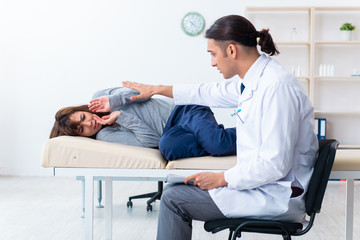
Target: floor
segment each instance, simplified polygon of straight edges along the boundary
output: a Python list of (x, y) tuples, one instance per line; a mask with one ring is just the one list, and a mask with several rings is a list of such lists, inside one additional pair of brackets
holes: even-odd
[[(54, 177), (6, 177), (0, 176), (0, 240), (78, 240), (84, 238), (84, 219), (80, 217), (82, 214), (81, 183), (74, 178)], [(114, 182), (114, 202), (113, 239), (124, 239), (128, 240), (137, 239), (156, 239), (157, 218), (159, 207), (159, 201), (153, 204), (153, 212), (146, 212), (146, 200), (133, 200), (133, 208), (127, 208), (126, 205), (128, 196), (157, 190), (157, 182)], [(297, 239), (338, 240), (345, 239), (344, 234), (345, 182), (335, 181), (330, 180), (324, 201), (322, 211), (316, 218), (314, 226), (306, 236), (293, 238)], [(227, 239), (227, 231), (213, 235), (204, 231), (202, 222), (193, 222), (193, 240), (204, 239), (208, 240)], [(95, 208), (95, 221), (94, 239), (104, 239), (104, 208)], [(248, 240), (267, 239), (283, 239), (276, 236), (249, 234), (243, 234), (242, 239)], [(359, 202), (355, 202), (355, 221), (354, 226), (360, 226)], [(355, 198), (360, 200), (360, 182), (355, 182)], [(360, 239), (360, 228), (354, 228), (354, 239)]]

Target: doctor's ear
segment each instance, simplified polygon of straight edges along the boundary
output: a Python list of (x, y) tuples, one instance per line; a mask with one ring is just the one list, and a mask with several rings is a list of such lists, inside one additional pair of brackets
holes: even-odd
[(228, 44), (227, 51), (227, 55), (233, 58), (236, 58), (237, 50), (235, 45), (234, 44), (230, 44), (229, 46)]

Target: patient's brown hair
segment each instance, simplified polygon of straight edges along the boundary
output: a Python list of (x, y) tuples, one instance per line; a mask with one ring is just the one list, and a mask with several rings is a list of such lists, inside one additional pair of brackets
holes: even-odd
[[(77, 133), (78, 123), (70, 121), (70, 116), (74, 113), (78, 111), (83, 111), (93, 113), (93, 112), (88, 109), (88, 105), (81, 105), (79, 106), (75, 106), (65, 107), (61, 109), (56, 113), (55, 118), (55, 122), (51, 131), (49, 139), (50, 138), (52, 138), (60, 136), (78, 136), (79, 134)], [(101, 117), (110, 113), (95, 113), (100, 117)]]

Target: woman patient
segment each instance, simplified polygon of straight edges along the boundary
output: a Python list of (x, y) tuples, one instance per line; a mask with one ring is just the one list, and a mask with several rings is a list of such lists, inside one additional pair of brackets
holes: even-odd
[(131, 96), (139, 94), (137, 91), (122, 87), (101, 90), (95, 93), (89, 105), (85, 105), (63, 108), (58, 111), (55, 116), (55, 122), (50, 134), (50, 138), (66, 135), (71, 136), (80, 136), (89, 137), (104, 141), (144, 147), (156, 148), (158, 147), (160, 151), (167, 160), (173, 160), (181, 158), (194, 157), (210, 155), (217, 156), (232, 155), (236, 155), (236, 132), (235, 128), (231, 128), (225, 129), (222, 124), (218, 124), (210, 108), (204, 106), (190, 105), (175, 106), (172, 100), (168, 99), (153, 98), (134, 101), (130, 100)]

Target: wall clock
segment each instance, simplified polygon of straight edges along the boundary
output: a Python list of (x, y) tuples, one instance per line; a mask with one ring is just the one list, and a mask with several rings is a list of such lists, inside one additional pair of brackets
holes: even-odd
[(188, 12), (183, 18), (181, 24), (183, 30), (187, 35), (192, 36), (196, 36), (200, 34), (203, 30), (205, 26), (205, 20), (202, 16), (202, 15), (196, 12)]

